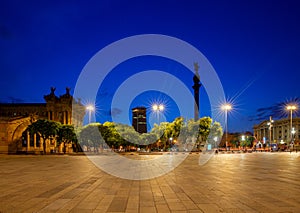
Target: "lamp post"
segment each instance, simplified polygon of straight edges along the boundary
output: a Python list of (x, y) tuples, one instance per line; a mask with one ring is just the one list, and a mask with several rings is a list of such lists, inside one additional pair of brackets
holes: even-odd
[(213, 139), (214, 141), (214, 148), (217, 148), (217, 144), (218, 138), (216, 135)]
[(91, 116), (93, 110), (94, 112), (94, 108), (95, 109), (93, 105), (89, 105), (85, 108), (88, 110), (89, 114), (89, 123), (91, 123)]
[(173, 138), (171, 137), (169, 138), (170, 142), (170, 152), (171, 150), (172, 142)]
[[(159, 113), (163, 111), (165, 108), (163, 104), (153, 104), (152, 107), (152, 111), (156, 113), (158, 120), (158, 126), (160, 121), (159, 117)], [(164, 148), (165, 150), (165, 147)]]
[(242, 146), (244, 150), (244, 147), (246, 143), (245, 144), (246, 136), (244, 135), (241, 136)]
[(296, 132), (294, 126), (291, 131), (292, 139), (292, 143), (289, 148), (290, 148), (290, 152), (294, 150), (294, 135)]
[(293, 127), (291, 131), (292, 137), (292, 143), (294, 140), (294, 136), (296, 132), (295, 128)]
[(271, 141), (272, 131), (271, 133), (272, 129), (274, 120), (273, 121), (271, 115), (269, 121), (267, 124), (269, 127), (269, 138), (270, 152), (272, 148), (271, 145)]
[(290, 132), (289, 130), (290, 134), (290, 140), (292, 143), (292, 120), (293, 110), (296, 110), (297, 108), (297, 106), (295, 105), (287, 105), (286, 109), (290, 111)]
[(228, 148), (228, 140), (227, 142), (228, 134), (228, 124), (227, 126), (228, 122), (228, 110), (229, 112), (232, 108), (233, 107), (229, 104), (227, 103), (223, 105), (222, 104), (221, 108), (225, 113), (225, 135), (226, 149)]

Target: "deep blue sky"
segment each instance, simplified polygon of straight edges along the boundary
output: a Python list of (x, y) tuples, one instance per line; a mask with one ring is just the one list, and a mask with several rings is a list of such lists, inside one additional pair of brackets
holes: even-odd
[[(10, 0), (0, 2), (0, 102), (43, 102), (43, 95), (48, 94), (50, 86), (55, 86), (57, 95), (64, 94), (66, 85), (74, 89), (78, 77), (83, 67), (96, 52), (113, 42), (129, 36), (148, 33), (169, 35), (183, 40), (193, 45), (205, 55), (215, 69), (222, 83), (226, 95), (228, 99), (234, 98), (235, 110), (229, 116), (229, 131), (244, 131), (252, 129), (253, 121), (249, 121), (249, 117), (255, 115), (258, 108), (267, 107), (276, 103), (299, 97), (300, 61), (300, 3), (296, 1), (178, 1), (106, 1), (18, 1)], [(99, 121), (103, 122), (108, 119), (109, 101), (114, 90), (107, 87), (105, 91), (100, 91), (97, 105), (102, 109), (98, 111)], [(142, 59), (142, 65), (147, 69), (153, 65), (170, 72), (178, 70), (180, 66), (168, 61), (161, 60), (154, 62), (149, 59)], [(210, 113), (204, 88), (202, 88), (201, 97), (203, 101), (201, 115), (209, 115)], [(112, 77), (107, 84), (115, 88), (122, 82), (122, 77)], [(124, 74), (138, 71), (136, 63), (130, 67), (130, 62), (124, 66)], [(147, 98), (152, 99), (151, 94), (147, 93), (142, 99), (138, 97), (134, 105), (144, 105)], [(170, 120), (178, 115), (170, 109), (165, 119)], [(188, 78), (192, 87), (192, 80), (187, 74), (181, 77), (189, 85)], [(235, 99), (234, 97), (241, 91), (245, 91)]]

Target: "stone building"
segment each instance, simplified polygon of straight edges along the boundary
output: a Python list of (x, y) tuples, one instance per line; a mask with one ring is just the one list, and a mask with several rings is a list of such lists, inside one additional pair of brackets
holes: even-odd
[[(22, 103), (16, 104), (0, 103), (0, 153), (15, 153), (19, 151), (38, 152), (42, 150), (42, 141), (39, 135), (30, 135), (26, 130), (30, 124), (38, 119), (46, 119), (56, 121), (65, 124), (70, 124), (76, 126), (81, 126), (85, 112), (85, 108), (80, 101), (75, 101), (70, 93), (70, 88), (66, 88), (66, 93), (58, 97), (55, 94), (55, 88), (52, 87), (50, 94), (44, 96), (44, 98), (46, 103)], [(49, 149), (48, 152), (55, 148), (51, 141), (47, 141)]]
[(297, 117), (292, 119), (292, 130), (291, 127), (290, 122), (290, 118), (287, 118), (279, 120), (273, 120), (275, 121), (271, 122), (268, 120), (263, 121), (259, 124), (254, 126), (253, 129), (254, 135), (258, 141), (265, 142), (269, 143), (270, 140), (273, 143), (285, 143), (289, 144), (292, 140), (293, 141), (298, 144), (300, 137), (300, 118), (297, 118)]

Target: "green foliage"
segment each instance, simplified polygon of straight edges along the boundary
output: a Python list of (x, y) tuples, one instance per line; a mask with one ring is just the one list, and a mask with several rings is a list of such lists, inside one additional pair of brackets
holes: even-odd
[(158, 138), (157, 138), (156, 134), (155, 134), (152, 132), (148, 133), (143, 133), (141, 136), (141, 140), (142, 144), (147, 145), (152, 144), (156, 142)]
[(57, 135), (57, 146), (58, 146), (62, 143), (64, 143), (64, 147), (63, 151), (65, 154), (66, 150), (66, 144), (73, 143), (75, 143), (77, 148), (77, 139), (74, 127), (71, 125), (61, 125), (59, 128)]
[(215, 121), (212, 125), (210, 131), (211, 138), (212, 137), (218, 137), (219, 139), (221, 138), (223, 134), (223, 130), (221, 124), (219, 122)]
[(28, 126), (28, 129), (31, 134), (39, 134), (43, 139), (43, 152), (46, 153), (47, 144), (46, 141), (48, 139), (56, 137), (58, 133), (59, 129), (61, 125), (60, 123), (54, 121), (42, 119), (40, 119)]
[(135, 131), (135, 129), (131, 126), (123, 124), (115, 124), (115, 128), (117, 132), (120, 142), (121, 145), (123, 146), (130, 145), (130, 143), (136, 144), (140, 144), (141, 142), (141, 137), (139, 133)]
[(57, 135), (57, 139), (58, 145), (61, 143), (68, 143), (77, 142), (77, 139), (75, 131), (73, 126), (71, 125), (61, 125), (58, 131)]
[(102, 125), (108, 128), (107, 129), (106, 136), (107, 136), (105, 141), (109, 146), (118, 147), (122, 145), (124, 145), (125, 141), (120, 135), (117, 130), (116, 128), (116, 124), (112, 122), (106, 122)]
[(189, 121), (188, 119), (187, 126), (187, 135), (185, 136), (190, 137), (198, 137), (199, 133), (199, 121), (195, 121), (194, 119), (190, 119)]
[(200, 142), (203, 142), (207, 140), (208, 135), (209, 135), (212, 123), (212, 119), (209, 117), (204, 117), (199, 119), (199, 132), (198, 130), (199, 134)]
[(140, 134), (135, 131), (133, 127), (128, 125), (111, 122), (106, 122), (103, 124), (97, 123), (88, 125), (82, 128), (79, 132), (79, 140), (81, 145), (91, 146), (96, 147), (103, 144), (105, 142), (108, 146), (112, 147), (117, 148), (121, 146), (126, 147), (134, 145), (135, 146), (140, 146), (138, 145), (147, 146), (153, 144), (158, 141), (160, 141), (165, 151), (167, 149), (167, 145), (171, 147), (170, 138), (172, 138), (172, 141), (178, 141), (181, 143), (185, 143), (189, 139), (194, 138), (206, 141), (211, 130), (212, 135), (215, 136), (221, 137), (222, 133), (222, 129), (221, 125), (217, 122), (212, 123), (212, 119), (208, 117), (201, 118), (197, 122), (192, 119), (185, 123), (183, 117), (178, 117), (172, 122), (161, 122), (160, 125), (155, 124), (152, 130), (148, 133)]
[(238, 146), (240, 142), (239, 133), (235, 133), (230, 141), (230, 143), (234, 145), (236, 148)]
[(223, 134), (223, 130), (221, 124), (219, 122), (215, 121), (214, 121), (210, 129), (209, 135), (207, 139), (210, 144), (213, 144), (213, 147), (218, 147), (219, 144), (218, 144), (221, 139)]
[(98, 148), (104, 141), (99, 131), (99, 126), (102, 124), (98, 123), (94, 123), (83, 127), (80, 131), (79, 134), (79, 141), (81, 145), (86, 145), (84, 146)]
[(240, 142), (240, 145), (243, 147), (252, 147), (254, 139), (256, 139), (252, 136), (246, 136), (245, 140)]

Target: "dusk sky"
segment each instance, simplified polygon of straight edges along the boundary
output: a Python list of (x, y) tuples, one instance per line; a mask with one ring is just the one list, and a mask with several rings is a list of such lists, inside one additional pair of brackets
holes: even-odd
[[(23, 103), (44, 102), (43, 96), (49, 93), (51, 85), (56, 87), (56, 95), (65, 94), (65, 87), (71, 87), (73, 92), (78, 78), (85, 65), (97, 52), (111, 43), (130, 36), (145, 34), (160, 34), (175, 37), (191, 44), (203, 54), (214, 68), (223, 86), (226, 99), (232, 100), (234, 109), (229, 116), (229, 131), (251, 131), (253, 124), (260, 122), (254, 119), (258, 109), (268, 107), (300, 97), (299, 81), (300, 75), (300, 1), (146, 1), (117, 1), (113, 0), (103, 1), (23, 1), (5, 0), (0, 2), (0, 102), (10, 102)], [(110, 113), (131, 113), (122, 109), (109, 113), (113, 94), (122, 82), (134, 74), (146, 70), (162, 70), (178, 77), (192, 91), (192, 74), (183, 66), (174, 61), (159, 57), (149, 56), (126, 61), (112, 71), (98, 92), (97, 101), (97, 121), (102, 122), (110, 119)], [(167, 122), (180, 115), (173, 100), (167, 95), (149, 91), (135, 98), (130, 106), (149, 105), (155, 101), (164, 100), (167, 108), (165, 114)], [(211, 109), (209, 105), (205, 87), (201, 87), (200, 98), (200, 116), (210, 115)], [(176, 85), (170, 84), (168, 90), (176, 90)], [(193, 110), (193, 103), (191, 103), (191, 113)]]

